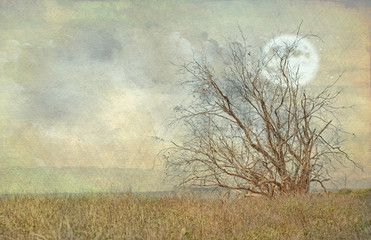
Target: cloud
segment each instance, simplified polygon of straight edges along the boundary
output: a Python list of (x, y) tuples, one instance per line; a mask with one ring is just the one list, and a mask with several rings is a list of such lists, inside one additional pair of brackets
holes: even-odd
[(169, 42), (170, 50), (174, 57), (172, 58), (184, 61), (184, 60), (188, 60), (205, 58), (209, 61), (213, 61), (221, 57), (221, 56), (225, 50), (216, 40), (209, 37), (207, 32), (202, 32), (199, 36), (194, 38), (191, 44), (191, 41), (184, 37), (178, 32), (173, 32), (169, 37)]
[[(27, 80), (23, 81), (24, 89), (25, 104), (21, 109), (21, 117), (27, 121), (46, 129), (55, 127), (59, 125), (91, 125), (104, 127), (105, 123), (100, 120), (101, 112), (109, 111), (117, 104), (109, 99), (117, 95), (122, 98), (126, 98), (123, 93), (130, 96), (130, 91), (124, 90), (151, 87), (153, 84), (146, 69), (147, 63), (136, 40), (130, 37), (130, 33), (124, 31), (116, 32), (104, 26), (98, 27), (77, 24), (64, 26), (61, 31), (62, 38), (50, 39), (31, 47), (27, 54), (22, 57), (22, 68), (31, 62), (34, 70)], [(38, 62), (30, 60), (36, 58)], [(142, 104), (139, 100), (136, 104)]]
[(90, 93), (85, 89), (81, 88), (73, 82), (63, 81), (63, 78), (46, 82), (41, 86), (36, 87), (26, 92), (27, 99), (25, 109), (25, 116), (30, 122), (39, 123), (40, 125), (45, 127), (52, 126), (56, 123), (73, 124), (79, 121), (86, 121), (88, 116), (92, 114), (96, 106), (98, 94)]
[[(98, 152), (115, 162), (138, 159), (138, 164), (142, 164), (139, 159), (145, 156), (149, 159), (156, 154), (156, 150), (150, 145), (155, 142), (150, 138), (161, 130), (161, 124), (165, 116), (169, 114), (167, 105), (172, 102), (168, 94), (163, 92), (163, 88), (156, 87), (151, 69), (160, 64), (153, 60), (157, 53), (146, 46), (146, 42), (140, 42), (137, 37), (127, 30), (113, 31), (103, 26), (98, 28), (78, 25), (68, 25), (61, 29), (59, 38), (45, 39), (29, 47), (27, 51), (20, 55), (18, 63), (21, 71), (30, 71), (26, 80), (18, 79), (21, 85), (20, 93), (23, 100), (21, 104), (12, 104), (18, 109), (15, 118), (19, 120), (19, 124), (29, 124), (39, 131), (38, 135), (31, 131), (36, 141), (41, 141), (42, 136), (57, 140), (65, 145), (64, 141), (73, 142), (68, 144), (69, 148), (74, 149), (70, 157), (58, 157), (53, 153), (53, 158), (57, 162), (66, 160), (65, 164), (71, 164), (74, 158), (88, 158), (98, 162)], [(55, 143), (50, 145), (50, 149), (43, 139), (44, 145), (43, 149), (35, 150), (36, 157), (48, 161), (46, 156), (42, 157), (42, 152), (55, 152)], [(80, 148), (73, 146), (77, 144), (85, 147)], [(25, 67), (31, 64), (31, 69)], [(146, 146), (140, 143), (146, 142)]]
[(194, 53), (194, 49), (191, 44), (186, 38), (182, 37), (180, 33), (178, 32), (173, 32), (169, 37), (169, 45), (171, 48), (171, 50), (170, 50), (173, 55), (174, 60), (175, 59), (179, 59), (180, 57), (183, 61), (184, 59), (185, 58), (192, 58), (192, 57)]
[[(104, 62), (110, 62), (114, 60), (115, 56), (119, 56), (122, 49), (121, 45), (124, 42), (115, 38), (114, 30), (109, 28), (94, 28), (88, 27), (87, 29), (82, 26), (78, 25), (73, 28), (69, 30), (73, 32), (67, 35), (70, 37), (69, 46), (63, 46), (62, 51), (66, 51), (68, 53), (67, 56), (70, 60), (78, 58), (78, 59), (85, 58), (93, 61)], [(69, 51), (64, 48), (70, 48)]]
[(88, 49), (89, 55), (92, 59), (100, 61), (112, 61), (113, 59), (113, 55), (115, 51), (119, 51), (121, 50), (121, 46), (120, 42), (113, 38), (111, 34), (104, 30), (100, 30), (97, 34), (96, 36), (91, 36), (93, 37), (89, 40), (93, 40), (89, 43)]

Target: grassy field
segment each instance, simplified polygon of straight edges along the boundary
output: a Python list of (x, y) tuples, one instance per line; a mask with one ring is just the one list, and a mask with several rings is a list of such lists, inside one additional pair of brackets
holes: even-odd
[(270, 200), (261, 198), (225, 199), (212, 198), (201, 195), (159, 195), (151, 196), (140, 194), (104, 194), (74, 195), (6, 196), (0, 198), (0, 239), (371, 239), (371, 189), (354, 191), (346, 190), (339, 193), (332, 193), (328, 195), (313, 194), (305, 196), (280, 197)]

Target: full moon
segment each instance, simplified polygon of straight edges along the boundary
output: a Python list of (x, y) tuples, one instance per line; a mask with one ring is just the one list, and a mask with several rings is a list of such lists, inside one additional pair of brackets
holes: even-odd
[[(265, 55), (271, 58), (266, 68), (263, 72), (267, 77), (273, 81), (277, 81), (275, 77), (278, 73), (280, 61), (279, 55), (284, 53), (287, 46), (290, 46), (295, 43), (295, 52), (288, 59), (289, 65), (291, 69), (294, 73), (298, 70), (299, 76), (298, 81), (301, 85), (307, 83), (313, 79), (317, 73), (319, 64), (319, 58), (317, 53), (315, 49), (311, 43), (306, 39), (300, 39), (299, 41), (297, 35), (282, 35), (271, 40), (267, 43), (263, 50)], [(278, 55), (277, 54), (273, 54), (273, 50), (277, 51)]]

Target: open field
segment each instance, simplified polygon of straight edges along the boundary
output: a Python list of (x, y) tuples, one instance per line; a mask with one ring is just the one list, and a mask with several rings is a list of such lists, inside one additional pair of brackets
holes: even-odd
[(156, 195), (152, 196), (141, 194), (101, 194), (79, 195), (40, 195), (6, 196), (0, 198), (0, 239), (371, 239), (371, 189), (367, 190), (344, 191), (327, 195), (315, 194), (304, 196), (281, 197), (271, 200), (261, 198), (227, 199), (210, 198), (205, 195)]

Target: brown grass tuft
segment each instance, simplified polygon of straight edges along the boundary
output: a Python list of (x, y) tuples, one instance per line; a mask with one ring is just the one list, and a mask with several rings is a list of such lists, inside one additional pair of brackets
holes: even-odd
[(231, 199), (225, 200), (205, 198), (198, 196), (175, 196), (171, 195), (150, 197), (142, 195), (126, 194), (92, 194), (75, 196), (10, 196), (0, 198), (0, 239), (367, 239), (371, 237), (371, 231), (370, 210), (363, 199), (353, 194), (344, 194), (316, 195), (281, 197), (273, 200), (263, 199)]

